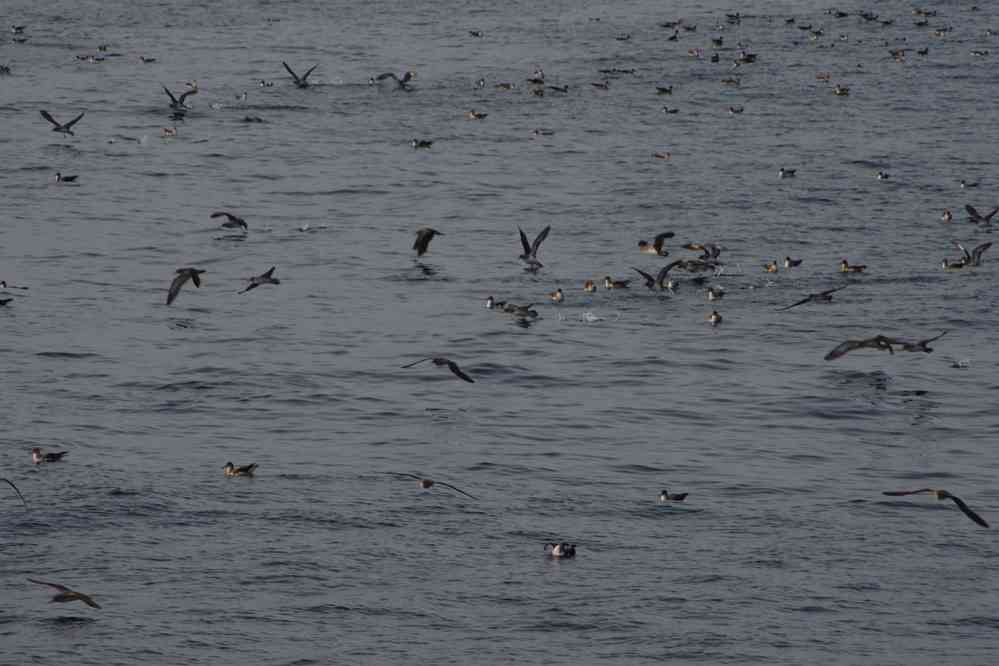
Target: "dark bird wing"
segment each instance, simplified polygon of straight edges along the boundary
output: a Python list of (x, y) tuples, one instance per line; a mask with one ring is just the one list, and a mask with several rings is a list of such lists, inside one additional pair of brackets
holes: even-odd
[(376, 81), (382, 81), (389, 78), (395, 79), (396, 81), (400, 81), (399, 80), (395, 73), (389, 72), (388, 72), (377, 75), (375, 78)]
[(169, 288), (166, 304), (169, 305), (176, 299), (182, 287), (191, 276), (191, 272), (184, 271), (177, 274), (173, 280)]
[(650, 274), (643, 271), (634, 267), (631, 268), (642, 276), (646, 283), (646, 285), (649, 289), (653, 289), (656, 283), (656, 281)]
[(967, 212), (971, 218), (977, 221), (984, 219), (974, 207), (969, 204), (965, 206), (966, 213)]
[(438, 481), (437, 480), (436, 484), (450, 488), (456, 491), (473, 499), (477, 499), (476, 497), (450, 484)]
[(163, 86), (163, 89), (169, 97), (172, 105), (176, 105), (178, 104), (178, 100), (177, 99), (169, 89), (165, 86)]
[(44, 585), (51, 587), (61, 592), (74, 592), (69, 588), (59, 584), (28, 578), (29, 582), (32, 582), (37, 584)]
[(50, 113), (45, 110), (40, 110), (41, 116), (57, 127), (61, 127), (60, 123), (59, 123), (52, 117)]
[(535, 239), (531, 247), (530, 256), (536, 256), (538, 250), (541, 244), (547, 237), (551, 228), (548, 224), (538, 235)]
[(674, 501), (684, 501), (686, 497), (687, 497), (689, 493), (681, 493), (679, 494), (675, 494), (670, 496), (670, 498)]
[(410, 477), (421, 481), (423, 480), (423, 477), (408, 473), (391, 472), (391, 474), (402, 476)]
[(0, 479), (10, 485), (18, 495), (25, 507), (27, 507), (27, 504), (23, 496), (19, 490), (13, 482), (8, 479), (0, 477)]
[(981, 255), (992, 246), (993, 242), (987, 242), (976, 247), (972, 252), (972, 262), (975, 266), (979, 264), (981, 260)]
[(531, 256), (531, 246), (526, 235), (520, 227), (518, 227), (519, 234), (523, 249), (523, 255), (525, 258)]
[(946, 330), (935, 336), (931, 338), (919, 341), (919, 346), (924, 346), (931, 342), (932, 342), (942, 337), (949, 332)]
[[(803, 299), (788, 306), (782, 308), (778, 308), (777, 312), (778, 311), (785, 311), (804, 304), (809, 302), (813, 300), (813, 296), (809, 295)], [(827, 355), (827, 360), (831, 360), (828, 357)]]
[(265, 272), (259, 277), (264, 278), (269, 278), (267, 279), (273, 278), (273, 272), (275, 271), (276, 267), (277, 266), (273, 266)]
[(422, 229), (417, 231), (416, 239), (412, 248), (418, 251), (418, 256), (422, 256), (426, 252), (433, 237), (440, 232), (430, 229)]
[(461, 379), (465, 381), (470, 383), (474, 383), (474, 380), (464, 373), (454, 361), (448, 361), (447, 364), (452, 373)]
[(298, 76), (290, 67), (286, 62), (282, 61), (282, 64), (284, 67), (293, 78), (296, 82), (300, 80)]
[(302, 77), (302, 82), (306, 81), (311, 74), (318, 66), (318, 64), (315, 65), (308, 69)]
[(866, 346), (867, 341), (847, 340), (842, 343), (825, 355), (824, 360), (828, 361), (837, 359), (852, 351)]
[(666, 239), (672, 238), (676, 235), (672, 232), (666, 232), (658, 234), (654, 239), (653, 246), (657, 253), (661, 253), (662, 247)]
[(839, 291), (848, 287), (850, 285), (843, 285), (843, 286), (820, 292), (819, 295), (823, 297), (827, 297), (834, 293)]
[(931, 493), (935, 492), (933, 489), (926, 488), (922, 489), (908, 491), (883, 491), (882, 494), (888, 496), (905, 496), (914, 494)]
[(684, 263), (684, 260), (678, 259), (666, 265), (660, 272), (660, 279), (664, 278), (668, 274), (671, 269), (675, 267)]
[(982, 219), (988, 222), (991, 222), (992, 217), (998, 212), (999, 212), (999, 207), (997, 207)]
[(948, 492), (944, 491), (944, 497), (951, 499), (966, 516), (976, 523), (987, 528), (989, 527), (988, 523), (974, 511), (968, 507), (964, 501)]
[(213, 212), (210, 216), (210, 218), (226, 217), (230, 221), (235, 221), (238, 219), (231, 214), (223, 211)]
[(203, 272), (192, 268), (190, 274), (193, 282), (198, 289), (201, 285), (200, 273)]
[(953, 242), (956, 247), (963, 253), (965, 260), (970, 262), (972, 257), (968, 250), (959, 242), (955, 240)]
[(85, 114), (85, 112), (81, 112), (81, 113), (70, 121), (66, 123), (63, 127), (68, 130), (72, 128), (72, 126), (76, 124)]
[(75, 592), (78, 599), (86, 604), (91, 607), (99, 609), (102, 607), (92, 600), (90, 596), (83, 593)]
[(412, 367), (426, 361), (433, 360), (429, 357), (427, 357), (406, 365), (400, 367), (404, 369)]
[(198, 88), (193, 88), (186, 91), (180, 95), (179, 102), (182, 106), (186, 98), (190, 96), (198, 93)]

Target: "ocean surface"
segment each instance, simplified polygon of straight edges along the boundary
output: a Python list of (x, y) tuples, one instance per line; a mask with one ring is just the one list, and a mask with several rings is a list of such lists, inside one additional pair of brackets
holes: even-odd
[[(923, 495), (889, 499), (881, 491), (944, 487), (999, 523), (997, 250), (986, 251), (981, 267), (944, 272), (940, 260), (995, 238), (988, 227), (967, 222), (966, 203), (985, 213), (998, 204), (999, 66), (999, 4), (987, 1), (847, 3), (837, 19), (823, 2), (381, 2), (5, 0), (2, 9), (0, 100), (0, 279), (27, 288), (0, 290), (0, 351), (4, 382), (0, 474), (20, 487), (29, 507), (0, 486), (0, 664), (638, 664), (993, 664), (999, 651), (999, 540), (948, 503)], [(650, 272), (689, 252), (688, 241), (722, 245), (724, 299), (711, 304), (684, 272), (675, 292), (648, 291), (631, 266)], [(832, 362), (822, 357), (843, 340), (882, 334), (919, 340), (943, 332), (930, 354), (858, 350)], [(103, 608), (47, 603), (52, 592), (27, 577), (60, 583), (90, 594)], [(538, 273), (524, 271), (517, 227), (532, 237), (549, 224)], [(483, 307), (487, 296), (534, 306), (541, 316), (528, 323)], [(205, 269), (200, 290), (188, 283), (170, 307), (164, 301), (176, 268)], [(164, 85), (178, 94), (197, 81), (185, 120), (171, 121)], [(666, 259), (637, 253), (636, 243), (673, 230)], [(632, 280), (631, 289), (584, 294), (581, 284), (607, 276)], [(412, 248), (415, 230), (428, 225), (442, 233), (418, 261)], [(438, 354), (456, 361), (474, 384), (432, 364), (400, 366)], [(810, 294), (845, 285), (832, 302), (776, 311)], [(72, 137), (53, 132), (41, 109), (63, 122), (85, 111)], [(260, 464), (255, 478), (224, 478), (225, 462)], [(575, 560), (546, 558), (548, 541), (577, 543)], [(31, 448), (70, 452), (60, 464), (32, 465)], [(410, 92), (368, 78), (414, 70)], [(218, 227), (217, 209), (246, 218), (248, 234)], [(762, 264), (789, 256), (804, 260), (799, 268), (767, 275)], [(476, 500), (437, 485), (426, 493), (406, 473), (454, 484)], [(535, 96), (526, 80), (539, 66), (555, 89)], [(317, 63), (308, 89), (296, 89), (281, 62), (300, 73)], [(272, 265), (281, 283), (237, 293)], [(657, 505), (662, 488), (690, 494), (682, 504)], [(838, 273), (840, 258), (869, 267), (859, 276)], [(913, 7), (940, 11), (918, 28)], [(758, 55), (758, 62), (732, 67), (741, 49)], [(567, 297), (556, 307), (546, 295), (559, 286)], [(660, 27), (682, 17), (689, 30)]]

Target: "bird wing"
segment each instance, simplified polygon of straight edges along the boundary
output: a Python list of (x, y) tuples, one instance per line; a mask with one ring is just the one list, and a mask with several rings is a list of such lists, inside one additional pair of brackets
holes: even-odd
[(0, 481), (1, 480), (9, 484), (15, 491), (21, 500), (25, 507), (27, 507), (27, 504), (23, 496), (19, 490), (13, 482), (8, 479), (0, 477)]
[(984, 219), (974, 207), (969, 204), (965, 205), (965, 209), (971, 218), (975, 220), (980, 220)]
[(834, 293), (846, 288), (846, 287), (850, 285), (844, 285), (839, 287), (824, 291), (819, 294), (820, 296), (825, 297), (829, 296)]
[(660, 272), (660, 279), (664, 278), (668, 274), (671, 269), (675, 267), (684, 263), (684, 260), (678, 259), (666, 265)]
[(786, 307), (780, 308), (776, 311), (785, 311), (804, 304), (809, 302), (813, 300), (813, 296), (809, 295), (803, 299)]
[(276, 267), (277, 266), (273, 266), (265, 272), (259, 277), (264, 278), (272, 278), (273, 276), (273, 272), (275, 271)]
[(653, 246), (657, 253), (660, 253), (665, 240), (673, 237), (676, 235), (672, 232), (665, 232), (657, 235), (654, 239)]
[(70, 121), (66, 123), (63, 127), (68, 130), (74, 125), (81, 119), (82, 119), (86, 112), (82, 112)]
[(199, 289), (201, 285), (200, 273), (203, 272), (192, 268), (190, 271), (191, 278), (194, 284)]
[(930, 493), (936, 492), (933, 489), (926, 488), (922, 489), (908, 491), (883, 491), (882, 494), (888, 496), (903, 496), (915, 494)]
[(436, 484), (450, 488), (473, 499), (479, 499), (474, 496), (450, 484), (443, 482), (437, 481)]
[(918, 343), (920, 346), (924, 346), (929, 343), (934, 341), (942, 337), (949, 332), (946, 330), (936, 336), (928, 339), (922, 340)]
[(171, 104), (175, 105), (179, 103), (177, 99), (169, 89), (168, 89), (164, 84), (163, 89), (169, 97), (171, 101)]
[(998, 212), (999, 212), (999, 207), (997, 207), (982, 219), (988, 222), (991, 222), (992, 217)]
[(433, 360), (429, 357), (427, 357), (406, 365), (400, 367), (404, 369), (412, 367), (426, 361), (431, 360)]
[(318, 64), (315, 65), (308, 69), (302, 77), (302, 81), (306, 81), (310, 75), (318, 66)]
[(656, 282), (661, 287), (668, 274), (669, 269), (673, 266), (671, 264), (660, 269), (656, 277)]
[(422, 481), (423, 477), (409, 473), (389, 472), (392, 474), (396, 475), (409, 477)]
[(389, 72), (378, 74), (375, 78), (376, 81), (381, 81), (390, 78), (394, 79), (399, 82), (399, 80), (395, 73)]
[(966, 261), (971, 261), (971, 255), (965, 247), (957, 240), (952, 241), (957, 248), (962, 252)]
[(824, 360), (828, 361), (837, 359), (852, 351), (863, 347), (867, 341), (847, 340), (840, 344), (825, 355)]
[(541, 244), (547, 237), (552, 226), (548, 225), (538, 235), (535, 239), (531, 247), (530, 256), (536, 256), (538, 250)]
[(102, 607), (93, 600), (89, 595), (83, 593), (75, 592), (77, 598), (89, 606), (98, 609)]
[(518, 227), (520, 238), (524, 252), (524, 257), (530, 256), (531, 252), (531, 247), (526, 235), (520, 227)]
[(650, 274), (643, 271), (634, 267), (631, 268), (639, 273), (645, 280), (647, 285), (650, 289), (654, 287), (656, 283), (656, 281)]
[(992, 246), (993, 242), (987, 242), (976, 247), (972, 252), (972, 263), (977, 266), (981, 260), (981, 255)]
[(210, 216), (210, 218), (226, 217), (229, 221), (234, 221), (237, 219), (233, 215), (227, 212), (221, 211), (213, 212)]
[(51, 115), (48, 111), (44, 110), (40, 110), (41, 116), (57, 127), (62, 127)]
[(186, 91), (180, 95), (179, 102), (183, 106), (185, 99), (189, 96), (194, 95), (198, 93), (198, 88), (193, 88)]
[(28, 578), (29, 581), (37, 584), (49, 586), (53, 588), (62, 592), (74, 592), (69, 588), (59, 584)]
[(169, 305), (176, 299), (182, 287), (191, 276), (190, 272), (185, 271), (177, 274), (171, 283), (168, 293), (166, 304)]
[(448, 361), (447, 364), (452, 373), (461, 379), (465, 381), (470, 383), (474, 383), (474, 380), (464, 373), (454, 361)]
[(984, 527), (988, 528), (989, 526), (987, 522), (973, 510), (969, 508), (965, 502), (959, 498), (947, 492), (944, 497), (951, 499), (966, 516), (976, 523)]
[(286, 62), (282, 61), (282, 64), (288, 72), (293, 78), (296, 82), (300, 80), (299, 78)]

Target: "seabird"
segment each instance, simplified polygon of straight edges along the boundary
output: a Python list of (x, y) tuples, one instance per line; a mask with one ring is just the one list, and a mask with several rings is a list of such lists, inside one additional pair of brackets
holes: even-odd
[(784, 268), (789, 270), (790, 269), (801, 265), (803, 261), (802, 259), (793, 259), (786, 255), (784, 262)]
[(57, 178), (57, 182), (61, 182), (70, 183), (76, 182), (78, 176), (76, 175), (65, 176), (58, 172), (56, 174)]
[(698, 258), (702, 261), (711, 261), (717, 259), (723, 250), (717, 245), (713, 243), (696, 243), (692, 242), (685, 245), (683, 247), (688, 250), (701, 252), (703, 254)]
[[(650, 290), (654, 290), (658, 280), (648, 273), (632, 266), (632, 270), (634, 270), (641, 275), (645, 282), (645, 286)], [(605, 278), (605, 282), (610, 279), (609, 277)]]
[(318, 64), (313, 66), (305, 72), (303, 76), (299, 77), (290, 67), (286, 62), (282, 61), (282, 63), (285, 68), (292, 77), (296, 87), (304, 89), (309, 87), (310, 85), (307, 79), (318, 66)]
[(6, 306), (14, 300), (13, 298), (7, 298), (5, 299), (0, 299), (0, 307), (2, 307)]
[(720, 300), (724, 295), (724, 290), (720, 287), (716, 287), (712, 286), (707, 288), (706, 292), (708, 301)]
[(436, 235), (443, 235), (442, 233), (434, 229), (427, 227), (417, 229), (413, 249), (417, 251), (417, 256), (421, 256), (427, 252), (430, 243)]
[(763, 267), (766, 273), (777, 273), (779, 269), (777, 261), (771, 261), (763, 264)]
[(221, 217), (227, 218), (227, 221), (220, 224), (224, 228), (233, 229), (241, 227), (244, 231), (248, 230), (248, 226), (244, 219), (224, 211), (220, 211), (214, 212), (209, 217), (213, 219)]
[(664, 504), (670, 502), (681, 502), (685, 500), (689, 493), (683, 493), (671, 494), (665, 489), (663, 489), (660, 496), (658, 500), (660, 504)]
[(413, 474), (405, 473), (393, 473), (399, 476), (404, 476), (413, 478), (418, 480), (420, 487), (425, 490), (428, 490), (435, 485), (438, 485), (450, 488), (472, 499), (479, 499), (474, 496), (450, 484), (421, 477)]
[(64, 451), (60, 452), (49, 452), (43, 453), (40, 448), (36, 447), (31, 450), (32, 456), (32, 460), (34, 464), (49, 463), (59, 462), (68, 452)]
[(27, 290), (29, 287), (18, 286), (9, 284), (4, 280), (0, 280), (0, 288), (5, 289), (16, 289)]
[(892, 340), (883, 335), (878, 335), (872, 338), (856, 340), (848, 340), (836, 346), (835, 348), (825, 355), (824, 360), (829, 361), (837, 359), (854, 350), (865, 348), (872, 348), (878, 350), (887, 350), (890, 354), (894, 354), (892, 346)]
[(432, 146), (433, 142), (432, 140), (426, 140), (413, 138), (411, 142), (411, 146), (415, 149), (428, 149)]
[(589, 293), (593, 293), (597, 291), (597, 288), (593, 280), (585, 280), (583, 288), (584, 292)]
[(276, 267), (272, 266), (270, 269), (258, 276), (254, 276), (248, 279), (249, 283), (245, 289), (239, 293), (245, 293), (261, 285), (270, 284), (276, 285), (280, 284), (280, 280), (272, 276)]
[(926, 493), (934, 495), (938, 501), (942, 501), (948, 499), (952, 500), (963, 513), (974, 522), (984, 527), (989, 528), (988, 524), (984, 519), (971, 509), (961, 499), (947, 491), (943, 490), (925, 488), (923, 489), (908, 491), (883, 491), (882, 494), (888, 496), (902, 496)]
[(231, 462), (227, 462), (223, 468), (225, 477), (253, 477), (255, 469), (259, 466), (255, 463), (237, 467)]
[(843, 258), (840, 263), (840, 272), (845, 273), (860, 273), (866, 271), (866, 265), (852, 265), (848, 263), (847, 259)]
[(792, 178), (796, 176), (796, 169), (788, 169), (781, 167), (778, 172), (779, 178)]
[(549, 296), (552, 301), (557, 304), (563, 302), (564, 298), (563, 291), (558, 287), (555, 291), (550, 293)]
[(488, 113), (478, 112), (473, 109), (466, 113), (466, 117), (471, 120), (480, 120), (485, 119), (488, 115)]
[(199, 92), (198, 88), (194, 87), (182, 93), (178, 99), (164, 84), (163, 89), (170, 98), (170, 108), (176, 111), (185, 111), (190, 109), (185, 103), (186, 98)]
[(545, 544), (545, 551), (548, 556), (555, 558), (573, 558), (576, 554), (576, 545), (563, 542), (561, 543), (555, 543), (554, 542)]
[(8, 479), (0, 477), (0, 481), (4, 481), (12, 487), (18, 496), (21, 500), (25, 507), (27, 507), (27, 504), (23, 496), (17, 487), (13, 482)]
[(965, 209), (969, 216), (969, 220), (974, 223), (991, 223), (992, 218), (999, 210), (999, 208), (996, 208), (987, 215), (981, 215), (972, 205), (966, 205)]
[(455, 362), (445, 357), (427, 357), (403, 366), (402, 368), (409, 368), (426, 361), (432, 361), (437, 366), (447, 366), (454, 375), (467, 382), (474, 383), (473, 379), (463, 372)]
[(674, 232), (664, 232), (655, 236), (652, 244), (644, 240), (637, 241), (640, 253), (659, 255), (657, 256), (667, 256), (668, 252), (663, 249), (664, 240), (675, 237)]
[(849, 87), (843, 85), (837, 84), (833, 90), (834, 94), (838, 96), (849, 96), (850, 91)]
[(53, 118), (47, 110), (40, 110), (41, 116), (47, 120), (53, 125), (52, 131), (63, 133), (68, 135), (75, 136), (75, 135), (71, 128), (86, 114), (82, 112), (72, 120), (64, 124), (61, 124)]
[(529, 269), (536, 270), (544, 266), (537, 260), (537, 253), (541, 244), (547, 237), (552, 226), (548, 225), (535, 237), (533, 243), (529, 243), (526, 235), (522, 229), (518, 227), (519, 234), (523, 250), (523, 254), (519, 255), (519, 258), (527, 263)]
[(604, 281), (605, 290), (606, 289), (610, 290), (615, 289), (625, 289), (629, 288), (630, 280), (614, 280), (609, 276), (605, 276)]
[(200, 275), (206, 271), (188, 267), (176, 269), (176, 275), (169, 288), (166, 303), (168, 306), (175, 300), (184, 284), (189, 280), (193, 281), (195, 287), (200, 288), (201, 284)]
[(75, 591), (65, 586), (59, 584), (28, 578), (28, 581), (36, 584), (45, 585), (55, 589), (59, 592), (53, 596), (49, 603), (62, 603), (76, 601), (81, 601), (91, 607), (99, 609), (101, 608), (91, 597), (86, 594)]
[(949, 331), (943, 331), (938, 335), (931, 338), (917, 341), (907, 341), (902, 339), (892, 338), (888, 339), (889, 344), (900, 351), (911, 352), (917, 352), (932, 353), (933, 349), (928, 346), (928, 343), (932, 342), (944, 336)]
[(951, 223), (953, 220), (953, 216), (952, 212), (947, 208), (942, 215), (941, 220), (946, 223)]
[(383, 73), (376, 76), (369, 80), (370, 83), (380, 82), (389, 79), (393, 79), (396, 83), (398, 88), (403, 90), (410, 91), (411, 89), (408, 84), (416, 77), (415, 73), (411, 71), (408, 71), (403, 74), (401, 78), (394, 73), (390, 72)]
[(711, 324), (712, 326), (716, 326), (722, 323), (723, 319), (721, 315), (715, 310), (713, 310), (707, 319)]
[(831, 302), (832, 298), (832, 294), (845, 288), (850, 285), (843, 285), (843, 286), (813, 294), (810, 294), (806, 297), (788, 306), (778, 309), (778, 311), (784, 311), (811, 302)]
[(961, 250), (964, 255), (962, 261), (964, 265), (977, 266), (981, 265), (981, 257), (984, 252), (990, 248), (993, 243), (989, 242), (984, 243), (977, 246), (970, 252), (960, 243), (954, 240), (956, 247)]
[(672, 85), (666, 87), (660, 86), (656, 86), (656, 93), (660, 95), (672, 95), (674, 86)]
[(880, 180), (886, 180), (890, 179), (890, 175), (888, 172), (884, 171), (878, 171), (876, 175), (877, 179)]

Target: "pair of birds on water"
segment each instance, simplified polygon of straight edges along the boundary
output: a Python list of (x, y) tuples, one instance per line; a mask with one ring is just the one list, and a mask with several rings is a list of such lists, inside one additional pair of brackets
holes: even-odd
[[(201, 280), (200, 275), (205, 274), (205, 270), (189, 267), (176, 269), (176, 274), (169, 288), (167, 297), (166, 304), (171, 305), (179, 294), (181, 289), (188, 280), (192, 281), (196, 287), (200, 288)], [(272, 266), (270, 269), (259, 275), (248, 278), (248, 283), (245, 289), (236, 293), (243, 294), (260, 286), (268, 284), (276, 285), (280, 284), (280, 280), (273, 275), (276, 267)]]

